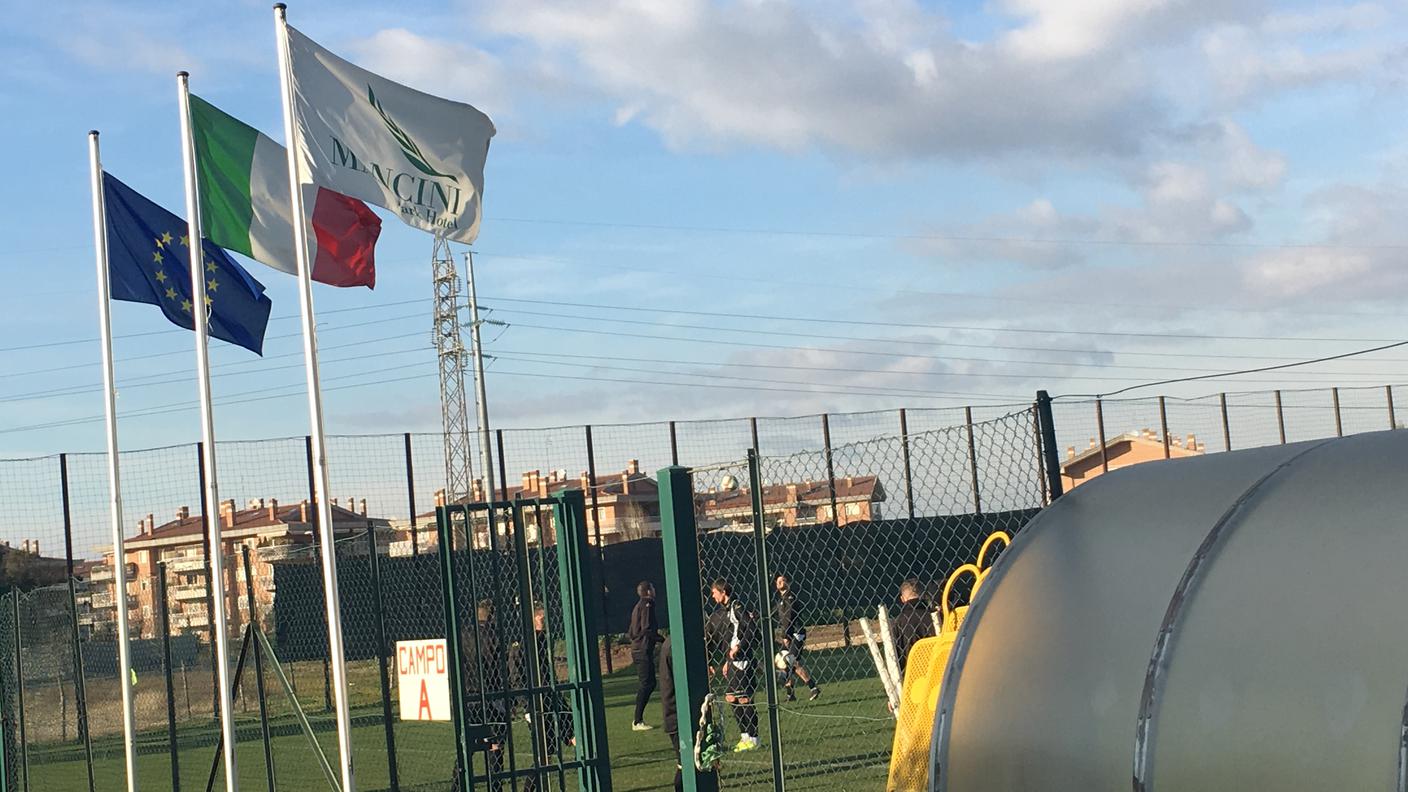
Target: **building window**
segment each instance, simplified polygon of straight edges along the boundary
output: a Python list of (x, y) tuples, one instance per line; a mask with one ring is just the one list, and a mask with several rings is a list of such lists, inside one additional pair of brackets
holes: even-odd
[(845, 514), (848, 516), (859, 516), (861, 512), (860, 505), (861, 504), (852, 502), (845, 505)]

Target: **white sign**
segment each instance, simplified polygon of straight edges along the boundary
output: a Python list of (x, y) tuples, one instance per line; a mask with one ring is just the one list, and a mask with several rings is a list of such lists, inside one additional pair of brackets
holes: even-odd
[(396, 642), (397, 683), (399, 694), (401, 720), (430, 721), (449, 721), (451, 717), (450, 706), (449, 659), (444, 638)]

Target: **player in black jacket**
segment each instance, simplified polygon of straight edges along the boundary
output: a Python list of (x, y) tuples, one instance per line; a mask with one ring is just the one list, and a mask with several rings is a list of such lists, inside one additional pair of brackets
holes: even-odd
[(930, 604), (921, 597), (918, 583), (913, 580), (905, 580), (901, 585), (899, 591), (900, 604), (892, 620), (893, 637), (901, 674), (903, 675), (910, 650), (922, 638), (934, 636), (935, 632)]
[[(497, 792), (504, 787), (504, 743), (508, 726), (508, 702), (501, 695), (505, 687), (503, 660), (491, 601), (485, 600), (477, 604), (475, 625), (464, 630), (461, 636), (461, 676), (468, 713), (490, 728), (485, 760), (490, 778), (490, 789)], [(458, 760), (452, 789), (461, 790), (461, 769)]]
[(787, 701), (795, 701), (792, 679), (794, 675), (802, 680), (810, 690), (809, 700), (816, 700), (822, 691), (801, 661), (806, 637), (806, 629), (801, 616), (802, 606), (786, 574), (778, 574), (775, 579), (774, 625), (776, 629), (775, 641), (779, 649), (779, 661), (776, 673), (779, 685), (785, 688)]
[(661, 638), (655, 608), (655, 589), (649, 581), (642, 581), (636, 586), (639, 599), (632, 612), (628, 633), (632, 651), (632, 659), (638, 675), (638, 685), (632, 729), (636, 731), (644, 731), (653, 728), (644, 723), (644, 709), (656, 687), (656, 648)]
[(662, 709), (662, 724), (674, 750), (676, 769), (674, 777), (673, 788), (678, 792), (683, 789), (681, 764), (677, 705), (676, 701), (670, 638), (666, 635), (659, 647), (658, 672), (660, 694)]
[(753, 699), (757, 683), (757, 667), (755, 649), (758, 639), (756, 616), (745, 609), (734, 596), (729, 582), (721, 578), (714, 581), (711, 587), (711, 597), (719, 607), (710, 616), (705, 625), (705, 642), (711, 658), (710, 670), (712, 675), (715, 660), (719, 661), (725, 685), (725, 698), (731, 705), (740, 730), (740, 739), (734, 750), (738, 752), (758, 749), (760, 745), (758, 734), (758, 715)]

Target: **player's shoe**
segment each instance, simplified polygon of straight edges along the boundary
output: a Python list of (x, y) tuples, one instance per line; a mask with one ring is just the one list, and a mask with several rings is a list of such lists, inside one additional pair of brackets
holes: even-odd
[(654, 727), (643, 722), (634, 722), (631, 730), (639, 732), (652, 730)]
[(821, 688), (819, 686), (811, 688), (809, 696), (809, 701), (814, 701), (820, 697), (821, 693)]
[(744, 752), (756, 750), (760, 747), (760, 739), (757, 737), (752, 737), (748, 735), (742, 735), (738, 743), (733, 750), (735, 752)]
[(796, 699), (794, 691), (792, 686), (788, 685), (789, 686), (785, 686), (785, 694), (787, 702), (794, 702)]

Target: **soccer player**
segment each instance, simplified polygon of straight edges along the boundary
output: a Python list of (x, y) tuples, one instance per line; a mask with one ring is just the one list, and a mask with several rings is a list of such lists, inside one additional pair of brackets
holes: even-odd
[(892, 621), (893, 638), (901, 674), (905, 671), (908, 655), (913, 646), (922, 638), (935, 636), (930, 604), (922, 597), (918, 583), (912, 579), (907, 579), (901, 583), (899, 590), (900, 604)]
[[(758, 731), (759, 719), (753, 699), (756, 688), (757, 676), (754, 649), (757, 642), (757, 624), (755, 615), (748, 612), (736, 598), (728, 581), (720, 577), (711, 584), (711, 598), (718, 607), (705, 624), (705, 641), (713, 659), (720, 659), (722, 675), (725, 683), (725, 699), (731, 706), (740, 731), (740, 739), (733, 751), (738, 752), (755, 750), (761, 746)], [(710, 670), (712, 675), (714, 667), (711, 663)]]
[(800, 678), (809, 688), (809, 700), (816, 700), (822, 693), (814, 678), (801, 662), (806, 636), (806, 629), (801, 619), (802, 606), (786, 574), (778, 574), (775, 579), (775, 590), (777, 595), (774, 605), (774, 622), (782, 667), (775, 670), (779, 685), (785, 688), (787, 701), (795, 701), (792, 677)]
[(681, 763), (677, 706), (676, 702), (670, 639), (667, 635), (659, 646), (658, 675), (662, 712), (662, 725), (673, 748), (676, 767), (673, 784), (673, 789), (677, 792), (681, 792), (683, 788)]
[[(495, 623), (492, 603), (487, 599), (479, 602), (476, 609), (476, 620), (474, 626), (465, 629), (460, 637), (462, 657), (462, 685), (468, 710), (479, 714), (480, 723), (489, 726), (490, 734), (487, 745), (486, 762), (492, 792), (502, 791), (504, 780), (504, 745), (508, 723), (508, 702), (499, 695), (505, 687), (497, 627)], [(461, 768), (457, 757), (452, 789), (456, 791), (472, 787), (472, 784), (460, 785), (470, 779), (460, 777), (471, 773), (470, 768)], [(481, 706), (480, 695), (486, 696)]]
[(631, 614), (628, 637), (631, 642), (632, 660), (637, 672), (638, 683), (632, 729), (636, 731), (645, 731), (653, 728), (644, 723), (644, 711), (650, 697), (656, 688), (657, 669), (655, 652), (661, 638), (655, 608), (655, 589), (650, 581), (642, 581), (637, 584), (638, 601)]

